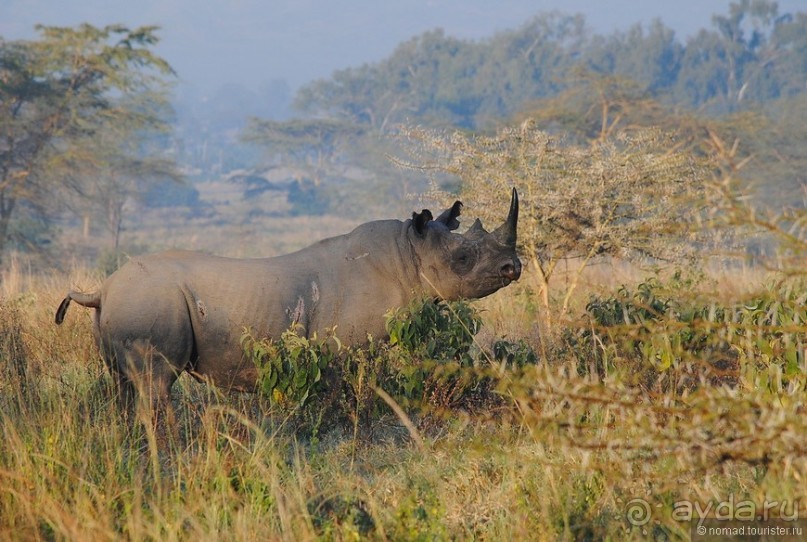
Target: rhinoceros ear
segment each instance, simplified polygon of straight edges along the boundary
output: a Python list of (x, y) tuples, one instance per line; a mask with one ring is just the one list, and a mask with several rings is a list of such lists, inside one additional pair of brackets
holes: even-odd
[(457, 217), (461, 214), (461, 210), (463, 206), (462, 202), (456, 200), (452, 206), (441, 213), (435, 221), (440, 222), (447, 226), (449, 230), (454, 230), (459, 227), (459, 223)]
[(433, 220), (433, 216), (431, 212), (427, 209), (423, 209), (421, 213), (413, 213), (412, 218), (412, 223), (416, 233), (418, 236), (423, 237), (426, 235), (426, 229), (428, 222)]

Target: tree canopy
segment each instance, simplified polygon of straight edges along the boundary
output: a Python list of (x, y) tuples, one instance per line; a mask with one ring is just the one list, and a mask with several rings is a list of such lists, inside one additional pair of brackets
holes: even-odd
[(463, 40), (447, 36), (440, 30), (427, 32), (401, 44), (388, 58), (378, 63), (338, 71), (329, 79), (318, 80), (300, 89), (294, 103), (301, 112), (315, 116), (325, 115), (349, 120), (383, 133), (410, 119), (429, 124), (476, 129), (490, 127), (520, 111), (524, 105), (574, 87), (577, 81), (575, 67), (594, 73), (634, 80), (639, 91), (689, 107), (724, 112), (804, 92), (807, 75), (807, 13), (780, 14), (776, 3), (768, 0), (740, 0), (731, 4), (727, 15), (714, 15), (712, 29), (705, 29), (682, 43), (660, 20), (645, 28), (639, 25), (606, 37), (589, 34), (582, 16), (542, 14), (516, 30), (499, 33), (486, 41)]
[(40, 39), (32, 41), (0, 41), (0, 256), (10, 238), (29, 243), (33, 242), (24, 231), (13, 231), (14, 220), (33, 213), (46, 223), (72, 194), (91, 196), (100, 178), (112, 176), (132, 179), (160, 175), (175, 175), (170, 164), (143, 157), (141, 153), (148, 136), (167, 129), (165, 89), (165, 78), (174, 74), (167, 62), (153, 53), (150, 48), (157, 43), (156, 27), (127, 28), (118, 24), (99, 28), (86, 24), (73, 28), (39, 26)]

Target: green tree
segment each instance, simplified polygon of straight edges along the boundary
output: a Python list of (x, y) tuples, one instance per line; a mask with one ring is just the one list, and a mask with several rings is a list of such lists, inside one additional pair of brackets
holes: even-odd
[(446, 37), (441, 29), (425, 33), (399, 45), (388, 59), (375, 65), (364, 65), (358, 68), (337, 71), (330, 80), (319, 80), (301, 89), (295, 100), (295, 107), (307, 114), (314, 116), (326, 115), (365, 126), (378, 133), (385, 133), (408, 117), (425, 118), (438, 118), (437, 122), (449, 122), (456, 120), (441, 110), (441, 92), (449, 92), (443, 86), (450, 72), (450, 65), (469, 45), (459, 40)]
[(638, 24), (633, 26), (626, 32), (617, 32), (607, 37), (595, 37), (589, 45), (585, 65), (595, 73), (612, 75), (618, 78), (635, 81), (641, 90), (655, 96), (668, 91), (674, 84), (677, 79), (681, 64), (684, 48), (675, 38), (674, 32), (657, 19), (645, 30), (643, 26)]
[(530, 103), (517, 115), (517, 119), (533, 119), (547, 130), (559, 130), (574, 141), (583, 143), (593, 140), (607, 141), (616, 132), (640, 127), (667, 126), (672, 113), (639, 84), (633, 80), (618, 76), (603, 74), (577, 67), (565, 78), (566, 88), (550, 97)]
[(149, 50), (157, 42), (156, 27), (143, 27), (132, 30), (118, 25), (98, 28), (85, 24), (75, 28), (38, 26), (41, 38), (35, 41), (0, 41), (0, 256), (5, 248), (11, 223), (19, 209), (29, 207), (37, 208), (50, 218), (57, 209), (58, 203), (66, 193), (87, 190), (85, 180), (114, 165), (116, 161), (134, 158), (132, 145), (116, 148), (102, 143), (113, 127), (120, 134), (115, 141), (142, 141), (152, 128), (162, 125), (153, 107), (144, 107), (141, 99), (147, 94), (151, 99), (162, 100), (163, 77), (174, 74), (169, 65)]
[(804, 13), (779, 15), (777, 3), (767, 0), (741, 0), (730, 4), (728, 15), (714, 15), (713, 20), (714, 31), (702, 30), (686, 44), (681, 70), (675, 89), (677, 99), (697, 106), (708, 104), (721, 112), (738, 110), (743, 103), (760, 102), (781, 96), (803, 91), (807, 67), (805, 56), (807, 49), (807, 17)]
[(137, 95), (116, 100), (117, 106), (142, 113), (125, 125), (113, 118), (99, 123), (85, 143), (92, 146), (92, 152), (96, 163), (86, 176), (78, 181), (69, 195), (68, 206), (84, 216), (100, 215), (100, 221), (113, 239), (113, 254), (116, 264), (120, 265), (120, 244), (126, 205), (139, 203), (156, 183), (168, 181), (184, 182), (173, 160), (162, 156), (159, 146), (165, 142), (158, 136), (167, 134), (168, 127), (165, 123), (171, 116), (168, 106), (161, 98), (145, 91)]
[(560, 76), (574, 64), (587, 39), (583, 17), (551, 14), (537, 17), (515, 31), (500, 33), (489, 41), (477, 42), (449, 37), (441, 30), (429, 31), (400, 44), (388, 58), (376, 64), (367, 64), (357, 68), (338, 71), (331, 78), (317, 81), (300, 89), (295, 100), (295, 107), (306, 115), (344, 119), (365, 126), (378, 133), (390, 133), (394, 127), (412, 119), (434, 126), (454, 126), (472, 128), (515, 113), (526, 100), (550, 94), (556, 90)]

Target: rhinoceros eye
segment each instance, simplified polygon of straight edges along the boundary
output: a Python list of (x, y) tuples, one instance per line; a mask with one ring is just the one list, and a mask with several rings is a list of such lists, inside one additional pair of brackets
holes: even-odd
[(469, 272), (476, 265), (476, 252), (465, 247), (462, 247), (452, 253), (450, 266), (453, 272), (459, 275), (463, 275)]

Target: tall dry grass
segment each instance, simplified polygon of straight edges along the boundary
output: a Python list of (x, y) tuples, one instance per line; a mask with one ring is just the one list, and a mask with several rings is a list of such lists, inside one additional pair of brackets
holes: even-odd
[[(660, 393), (638, 384), (622, 369), (603, 375), (582, 371), (571, 352), (549, 347), (538, 366), (503, 378), (498, 388), (509, 406), (497, 412), (453, 411), (419, 428), (425, 447), (414, 446), (393, 414), (376, 415), (366, 435), (327, 418), (316, 429), (301, 432), (290, 418), (268, 409), (252, 396), (227, 396), (183, 378), (173, 393), (178, 420), (176, 437), (160, 447), (147, 424), (130, 424), (120, 417), (104, 383), (109, 382), (92, 340), (89, 312), (75, 307), (61, 328), (53, 324), (53, 311), (68, 288), (94, 289), (101, 277), (77, 264), (68, 273), (32, 274), (20, 259), (3, 274), (0, 347), (0, 539), (139, 540), (352, 539), (604, 539), (689, 538), (691, 523), (676, 517), (676, 503), (716, 504), (727, 501), (787, 502), (804, 515), (807, 456), (803, 366), (799, 375), (734, 386), (698, 386)], [(488, 333), (558, 346), (531, 324), (540, 303), (528, 273), (520, 286), (509, 288), (481, 303)], [(589, 293), (608, 292), (643, 275), (634, 269), (594, 267), (574, 307), (584, 306)], [(742, 269), (738, 275), (727, 274), (701, 279), (699, 296), (730, 288), (739, 299), (759, 285), (757, 272)], [(751, 362), (763, 374), (762, 354)], [(649, 518), (630, 516), (648, 510)]]

